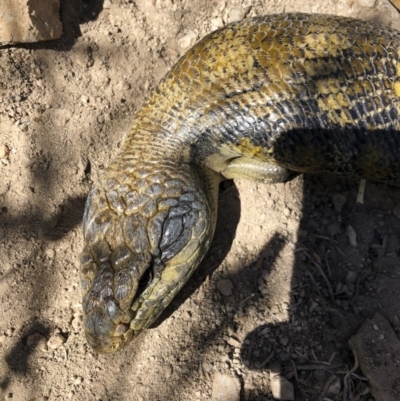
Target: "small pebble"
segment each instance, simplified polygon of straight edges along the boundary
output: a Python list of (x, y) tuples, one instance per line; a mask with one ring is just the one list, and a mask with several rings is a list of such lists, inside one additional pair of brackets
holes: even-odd
[(239, 379), (236, 377), (232, 377), (228, 375), (220, 373), (216, 373), (213, 380), (212, 389), (211, 401), (240, 401), (240, 388), (241, 388)]
[(266, 281), (268, 281), (270, 277), (270, 271), (266, 270), (262, 270), (261, 274), (263, 279)]
[(336, 375), (335, 377), (331, 383), (328, 389), (328, 393), (334, 394), (336, 395), (337, 393), (338, 395), (341, 390), (341, 384), (340, 380)]
[(352, 271), (348, 271), (346, 274), (346, 276), (345, 281), (347, 285), (354, 284), (356, 282), (358, 274), (356, 272)]
[(212, 30), (215, 30), (224, 26), (224, 23), (222, 18), (218, 17), (219, 18), (212, 18), (211, 21), (211, 26)]
[(77, 331), (81, 328), (83, 319), (82, 315), (77, 315), (76, 317), (75, 315), (71, 323), (72, 327)]
[(281, 311), (278, 305), (276, 305), (276, 304), (272, 306), (271, 309), (271, 313), (275, 314), (279, 314)]
[(244, 16), (245, 12), (238, 8), (237, 9), (233, 9), (229, 11), (228, 16), (228, 22), (232, 22), (240, 20), (244, 18)]
[(392, 324), (398, 328), (399, 330), (400, 326), (400, 320), (398, 316), (394, 315), (391, 319)]
[(164, 369), (165, 373), (165, 378), (168, 379), (172, 376), (174, 369), (173, 371), (173, 366), (171, 364), (167, 364)]
[(61, 334), (57, 333), (55, 334), (53, 334), (48, 341), (47, 344), (50, 349), (58, 349), (65, 341), (65, 339)]
[(349, 225), (347, 229), (347, 232), (349, 240), (351, 246), (356, 247), (357, 247), (357, 240), (356, 233), (353, 227)]
[(212, 364), (211, 364), (207, 362), (203, 362), (202, 365), (204, 371), (207, 372), (211, 372), (213, 368)]
[(47, 249), (45, 252), (45, 257), (49, 259), (54, 259), (55, 255), (55, 250), (53, 249)]
[(1, 145), (0, 148), (0, 159), (4, 159), (8, 158), (9, 154), (10, 154), (10, 150), (8, 146), (6, 145)]
[(14, 329), (12, 328), (10, 328), (6, 330), (5, 333), (6, 336), (11, 337), (14, 331)]
[(319, 304), (315, 301), (313, 300), (311, 303), (310, 307), (309, 312), (311, 312), (319, 306)]
[(272, 371), (270, 376), (271, 384), (271, 389), (274, 400), (280, 400), (293, 401), (295, 400), (294, 395), (294, 387), (285, 377), (278, 374), (273, 374)]
[(224, 280), (219, 280), (217, 284), (217, 288), (221, 294), (225, 296), (229, 296), (232, 295), (233, 290), (233, 286), (232, 282), (228, 279), (222, 279)]
[(190, 30), (185, 36), (181, 37), (178, 41), (178, 43), (181, 48), (181, 49), (186, 50), (193, 46), (197, 38), (197, 36), (195, 32)]
[(338, 193), (336, 193), (332, 195), (332, 200), (335, 210), (336, 211), (340, 213), (341, 212), (343, 207), (347, 201), (347, 197), (345, 195)]
[(286, 346), (289, 342), (289, 338), (287, 337), (283, 337), (280, 339), (280, 343), (284, 346)]
[(29, 335), (27, 338), (27, 345), (32, 348), (37, 347), (42, 350), (46, 350), (46, 338), (42, 335), (39, 333), (34, 333), (36, 334)]
[(227, 343), (230, 345), (234, 347), (240, 347), (241, 345), (241, 343), (237, 340), (234, 338), (230, 337), (227, 339)]

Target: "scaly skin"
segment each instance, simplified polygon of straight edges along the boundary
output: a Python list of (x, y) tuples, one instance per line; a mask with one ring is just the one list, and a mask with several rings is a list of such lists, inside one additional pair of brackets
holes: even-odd
[(352, 19), (325, 15), (281, 14), (233, 23), (207, 36), (190, 50), (165, 77), (137, 115), (131, 133), (126, 140), (121, 152), (93, 186), (86, 205), (84, 220), (85, 246), (82, 255), (82, 283), (85, 333), (90, 344), (100, 353), (110, 353), (118, 350), (152, 323), (189, 278), (207, 251), (214, 232), (218, 185), (223, 178), (247, 178), (267, 182), (283, 182), (295, 172), (345, 174), (400, 185), (400, 101), (400, 33), (389, 28)]

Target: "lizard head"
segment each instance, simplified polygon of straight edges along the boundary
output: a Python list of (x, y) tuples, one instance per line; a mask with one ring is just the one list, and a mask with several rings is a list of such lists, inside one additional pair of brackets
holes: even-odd
[[(189, 180), (181, 170), (181, 178), (175, 178), (165, 173), (149, 174), (145, 179), (139, 178), (127, 185), (105, 175), (91, 190), (86, 203), (83, 226), (85, 244), (81, 257), (81, 285), (83, 294), (84, 330), (89, 344), (99, 353), (112, 353), (120, 349), (153, 323), (192, 274), (206, 252), (212, 239), (215, 218), (210, 217), (209, 201), (196, 177)], [(218, 188), (218, 182), (213, 186)]]

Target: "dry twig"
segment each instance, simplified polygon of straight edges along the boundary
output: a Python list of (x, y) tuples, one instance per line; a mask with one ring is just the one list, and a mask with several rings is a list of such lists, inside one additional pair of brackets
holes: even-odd
[(344, 378), (344, 382), (343, 399), (345, 401), (347, 401), (347, 395), (349, 388), (349, 379), (353, 373), (357, 370), (359, 363), (357, 355), (353, 350), (353, 354), (355, 361), (354, 366), (348, 371)]

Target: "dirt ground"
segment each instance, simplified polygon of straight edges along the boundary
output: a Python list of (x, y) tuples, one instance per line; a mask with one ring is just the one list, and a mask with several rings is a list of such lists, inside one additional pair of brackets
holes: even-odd
[[(355, 361), (347, 342), (367, 318), (381, 312), (400, 333), (400, 222), (395, 207), (400, 203), (399, 189), (367, 181), (363, 204), (356, 203), (359, 181), (345, 178), (302, 176), (285, 185), (266, 186), (248, 182), (227, 182), (221, 186), (218, 227), (213, 245), (197, 272), (155, 325), (117, 355), (99, 356), (87, 345), (83, 334), (79, 272), (79, 256), (82, 245), (81, 223), (85, 199), (93, 181), (116, 154), (142, 102), (180, 55), (205, 34), (231, 21), (246, 17), (286, 11), (332, 13), (377, 21), (400, 28), (400, 16), (387, 0), (253, 0), (214, 1), (174, 0), (62, 0), (61, 15), (65, 31), (60, 41), (0, 48), (0, 400), (138, 400), (225, 400), (272, 400), (269, 371), (277, 368), (294, 385), (296, 401), (344, 400), (343, 390), (346, 383), (350, 400), (374, 401), (369, 385), (360, 370), (346, 376)], [(226, 278), (233, 284), (232, 295), (222, 295), (220, 288)]]

